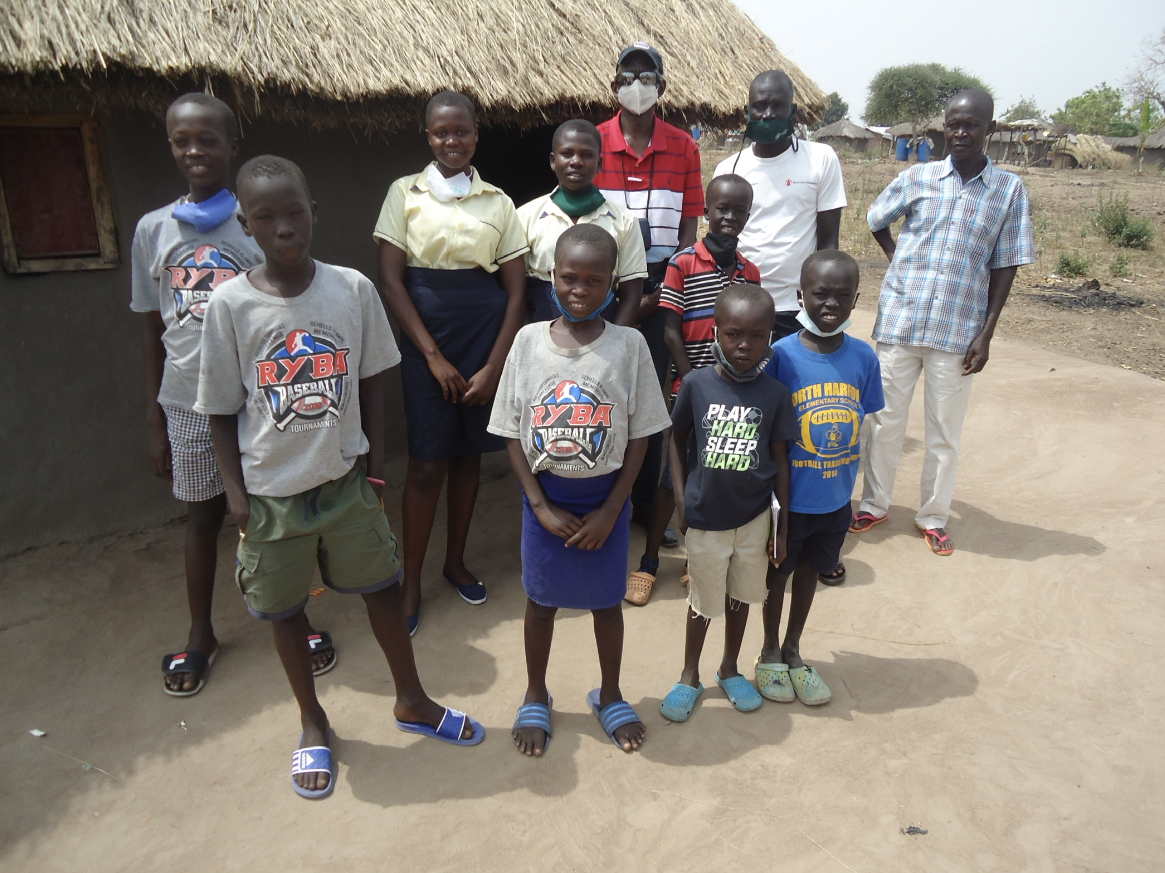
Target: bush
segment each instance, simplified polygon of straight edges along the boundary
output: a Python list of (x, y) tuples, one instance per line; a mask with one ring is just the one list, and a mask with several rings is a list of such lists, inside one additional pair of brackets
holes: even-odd
[(1119, 247), (1145, 250), (1149, 248), (1154, 238), (1154, 229), (1147, 219), (1130, 216), (1128, 196), (1118, 197), (1114, 192), (1107, 201), (1102, 198), (1093, 219), (1094, 226), (1105, 238)]
[(1154, 229), (1148, 219), (1142, 218), (1131, 218), (1126, 225), (1116, 243), (1119, 247), (1148, 250), (1154, 238)]
[(1067, 254), (1061, 254), (1057, 263), (1057, 273), (1065, 277), (1082, 277), (1088, 275), (1090, 264), (1076, 253), (1071, 255)]
[(1127, 256), (1123, 254), (1118, 254), (1113, 261), (1110, 268), (1111, 275), (1115, 277), (1124, 277), (1129, 275), (1129, 260)]

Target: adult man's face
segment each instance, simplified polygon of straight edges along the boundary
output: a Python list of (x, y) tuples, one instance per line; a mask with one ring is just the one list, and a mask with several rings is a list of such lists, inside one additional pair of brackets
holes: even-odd
[(950, 156), (957, 161), (963, 161), (982, 155), (986, 138), (995, 130), (991, 109), (985, 101), (966, 97), (955, 100), (947, 107), (944, 124), (944, 134)]
[(793, 89), (787, 80), (772, 77), (756, 79), (750, 87), (748, 100), (749, 104), (749, 116), (750, 120), (773, 119), (787, 120), (791, 118), (797, 107), (793, 100)]
[(666, 88), (666, 82), (663, 77), (658, 71), (652, 59), (644, 52), (632, 52), (617, 68), (615, 78), (612, 83), (612, 91), (617, 97), (620, 87), (626, 84), (630, 84), (633, 79), (627, 79), (628, 75), (636, 78), (642, 73), (656, 73), (658, 78), (657, 91), (658, 96), (662, 97)]

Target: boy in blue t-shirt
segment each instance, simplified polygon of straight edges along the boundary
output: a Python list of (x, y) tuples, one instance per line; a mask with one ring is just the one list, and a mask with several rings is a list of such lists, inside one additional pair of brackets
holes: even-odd
[[(808, 257), (802, 267), (798, 296), (803, 308), (797, 317), (804, 329), (777, 342), (766, 372), (789, 387), (797, 420), (797, 438), (790, 442), (789, 455), (792, 468), (786, 558), (769, 573), (769, 595), (764, 608), (764, 643), (756, 665), (757, 686), (763, 696), (785, 703), (797, 698), (807, 705), (827, 704), (832, 694), (815, 669), (805, 664), (799, 653), (799, 644), (818, 581), (836, 586), (846, 577), (840, 554), (850, 522), (850, 503), (860, 461), (860, 431), (864, 415), (882, 410), (884, 403), (879, 362), (870, 345), (844, 335), (858, 297), (859, 269), (853, 257), (836, 250), (821, 250)], [(793, 579), (789, 619), (783, 644), (778, 650), (779, 630), (785, 585), (791, 574)]]

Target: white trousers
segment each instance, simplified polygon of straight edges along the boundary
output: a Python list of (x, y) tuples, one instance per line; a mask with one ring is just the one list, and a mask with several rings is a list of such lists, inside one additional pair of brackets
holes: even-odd
[(879, 342), (876, 348), (881, 368), (886, 407), (868, 418), (865, 449), (863, 494), (859, 510), (880, 517), (886, 516), (890, 506), (899, 459), (907, 427), (910, 406), (918, 378), (924, 371), (925, 455), (921, 479), (921, 501), (915, 524), (921, 529), (944, 528), (948, 521), (956, 476), (961, 433), (974, 377), (962, 375), (964, 356), (920, 346), (895, 345)]

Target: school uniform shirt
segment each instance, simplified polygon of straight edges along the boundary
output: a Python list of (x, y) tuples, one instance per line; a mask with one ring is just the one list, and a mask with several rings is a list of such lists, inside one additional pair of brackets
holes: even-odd
[(507, 358), (494, 403), (488, 431), (501, 437), (520, 440), (532, 472), (548, 471), (566, 478), (587, 478), (605, 475), (621, 468), (628, 441), (648, 436), (668, 428), (669, 418), (646, 342), (637, 330), (608, 323), (597, 340), (581, 348), (563, 348), (552, 342), (549, 321), (527, 325), (518, 332)]
[(162, 340), (166, 355), (158, 403), (191, 411), (196, 400), (200, 357), (200, 343), (204, 314), (212, 293), (222, 284), (263, 261), (263, 254), (253, 239), (244, 233), (237, 219), (237, 212), (217, 227), (205, 233), (198, 232), (193, 225), (170, 217), (174, 209), (184, 198), (147, 214), (138, 221), (132, 244), (130, 310), (137, 312), (160, 312), (164, 326)]
[(528, 247), (513, 202), (502, 190), (483, 180), (479, 172), (474, 169), (469, 193), (464, 197), (448, 202), (441, 202), (430, 192), (424, 172), (398, 179), (391, 185), (382, 207), (373, 235), (375, 239), (388, 241), (407, 253), (406, 266), (450, 270), (480, 268), (492, 273), (502, 264), (526, 254)]
[(798, 140), (790, 148), (775, 158), (758, 158), (751, 147), (717, 165), (714, 176), (737, 174), (748, 180), (753, 188), (754, 197), (750, 216), (739, 238), (739, 251), (759, 267), (762, 285), (772, 296), (777, 312), (794, 312), (800, 309), (797, 299), (802, 264), (817, 248), (817, 213), (847, 206), (840, 163), (835, 151), (827, 144)]
[(529, 249), (525, 257), (526, 275), (545, 281), (550, 281), (554, 263), (555, 246), (562, 233), (575, 224), (596, 224), (609, 232), (618, 244), (618, 259), (616, 267), (616, 283), (647, 277), (646, 260), (642, 237), (636, 219), (621, 206), (615, 203), (607, 203), (573, 222), (551, 198), (558, 188), (548, 194), (530, 201), (517, 209), (518, 219), (523, 228)]
[[(760, 276), (757, 267), (737, 253), (736, 265), (730, 275), (724, 272), (715, 261), (702, 240), (671, 257), (664, 280), (659, 306), (679, 313), (683, 318), (681, 333), (689, 363), (694, 370), (714, 364), (711, 348), (714, 338), (714, 305), (720, 293), (731, 284), (742, 282), (759, 284)], [(672, 393), (679, 392), (680, 382), (678, 376), (673, 376)]]
[(689, 432), (689, 462), (684, 494), (686, 523), (691, 527), (707, 531), (737, 530), (771, 507), (777, 470), (770, 451), (770, 442), (793, 439), (797, 430), (787, 387), (763, 372), (753, 381), (736, 383), (722, 377), (713, 366), (694, 371), (684, 380), (672, 411), (673, 428)]
[(621, 109), (613, 118), (598, 125), (603, 144), (602, 164), (594, 183), (609, 201), (627, 209), (635, 219), (647, 218), (651, 228), (651, 244), (646, 253), (647, 264), (665, 262), (678, 248), (680, 218), (702, 216), (704, 211), (704, 189), (699, 148), (687, 132), (656, 117), (650, 142), (641, 157), (628, 145), (620, 127)]
[(885, 405), (879, 361), (874, 351), (867, 343), (845, 334), (838, 350), (830, 354), (818, 354), (804, 347), (798, 332), (781, 339), (773, 346), (774, 354), (765, 371), (789, 387), (796, 414), (796, 435), (788, 445), (792, 471), (790, 489), (790, 511), (807, 514), (824, 514), (836, 511), (850, 502), (860, 464), (860, 432), (864, 415), (880, 411)]
[(217, 289), (205, 316), (196, 412), (208, 415), (238, 415), (238, 439), (246, 488), (249, 494), (272, 497), (294, 496), (345, 475), (370, 446), (361, 425), (358, 382), (399, 363), (400, 356), (381, 301), (372, 283), (358, 271), (316, 262), (316, 273), (309, 287), (296, 298), (281, 298), (259, 291), (244, 273)]

